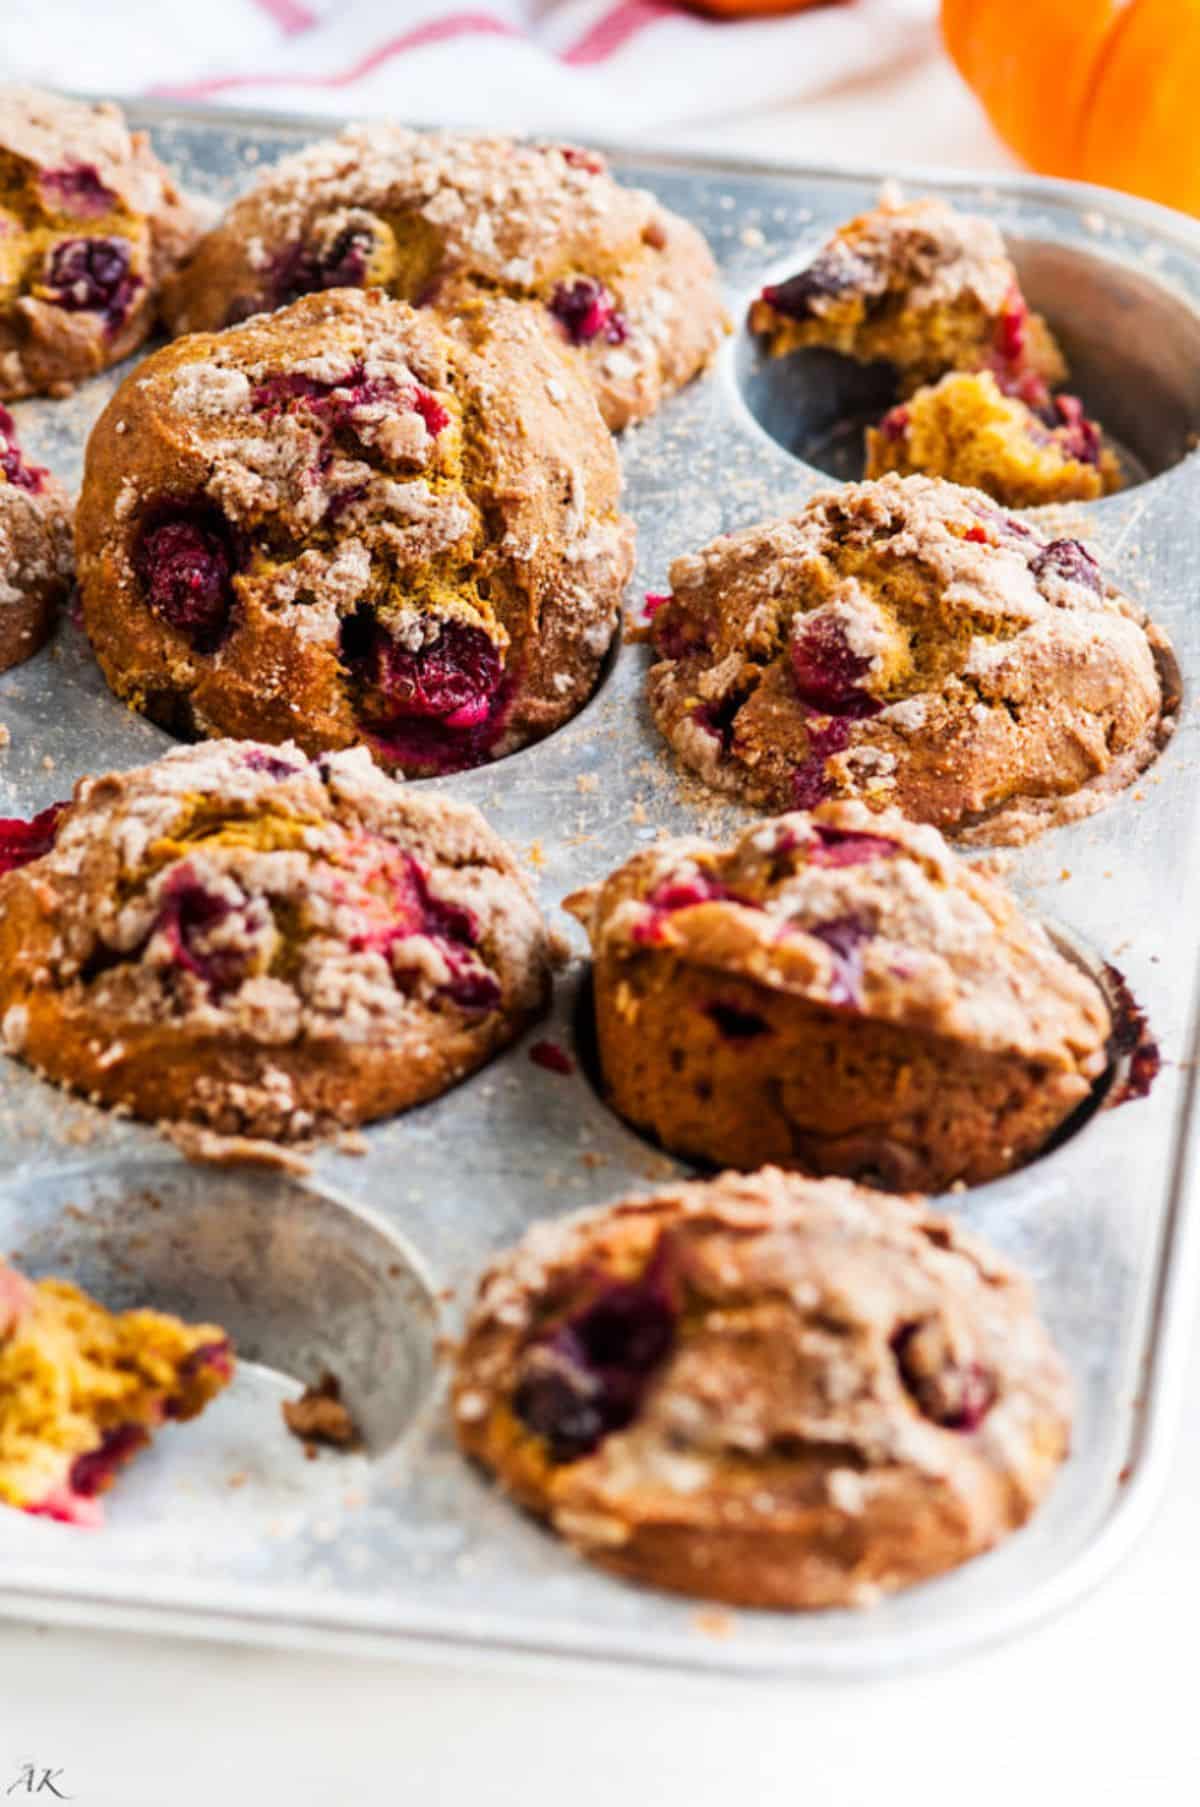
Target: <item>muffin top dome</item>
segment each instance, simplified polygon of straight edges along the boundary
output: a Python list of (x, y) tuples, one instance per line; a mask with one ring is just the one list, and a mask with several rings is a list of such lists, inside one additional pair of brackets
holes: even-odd
[(366, 741), (383, 764), (416, 775), (459, 768), (514, 749), (565, 721), (587, 698), (610, 640), (632, 556), (633, 526), (619, 511), (620, 474), (615, 452), (583, 381), (536, 313), (507, 300), (481, 300), (453, 338), (436, 318), (378, 294), (345, 290), (306, 298), (222, 334), (196, 334), (156, 352), (119, 389), (91, 436), (79, 513), (80, 578), (87, 631), (112, 688), (171, 727), (268, 739), (297, 738), (310, 752)]
[(653, 412), (664, 396), (697, 373), (715, 350), (725, 325), (711, 256), (700, 234), (646, 191), (618, 184), (601, 155), (567, 144), (521, 143), (513, 139), (378, 125), (356, 126), (285, 159), (264, 175), (202, 243), (166, 296), (166, 316), (175, 332), (216, 329), (314, 290), (374, 285), (404, 299), (452, 313), (474, 293), (496, 293), (535, 300), (565, 345), (577, 348), (608, 424), (616, 429)]
[(568, 908), (587, 924), (597, 959), (633, 959), (652, 952), (881, 1021), (908, 1026), (964, 1043), (1098, 1076), (1105, 1067), (1111, 1018), (1094, 980), (1063, 955), (1001, 885), (956, 857), (936, 831), (908, 822), (897, 810), (878, 812), (847, 801), (746, 829), (726, 848), (698, 839), (677, 839), (637, 853), (603, 883), (568, 898)]
[(794, 515), (728, 535), (671, 565), (671, 595), (651, 598), (652, 617), (645, 633), (661, 660), (649, 674), (651, 712), (682, 761), (715, 786), (775, 807), (809, 806), (831, 796), (857, 796), (877, 806), (892, 804), (963, 839), (1017, 840), (1100, 807), (1148, 765), (1169, 734), (1175, 707), (1166, 639), (1105, 577), (1083, 544), (1071, 539), (1049, 540), (978, 493), (933, 478), (890, 476), (817, 494)]

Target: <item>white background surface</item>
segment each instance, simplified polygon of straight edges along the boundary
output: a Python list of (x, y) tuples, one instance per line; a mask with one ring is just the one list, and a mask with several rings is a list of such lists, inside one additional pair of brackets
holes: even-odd
[[(1200, 1582), (1196, 1511), (1200, 1496), (1200, 1348), (1176, 1465), (1164, 1509), (1136, 1555), (1091, 1599), (1023, 1640), (937, 1671), (854, 1687), (699, 1683), (601, 1670), (514, 1672), (480, 1663), (451, 1668), (274, 1654), (233, 1647), (0, 1626), (0, 1801), (30, 1799), (19, 1783), (24, 1763), (56, 1769), (59, 1790), (88, 1807), (185, 1807), (262, 1802), (271, 1807), (402, 1807), (433, 1802), (445, 1807), (676, 1807), (871, 1804), (1033, 1802), (1187, 1802), (1200, 1796), (1193, 1755), (1198, 1679), (1186, 1637)], [(931, 60), (928, 37), (915, 33), (910, 55), (895, 72), (787, 107), (688, 129), (692, 145), (812, 161), (1006, 168), (1007, 161), (948, 70)]]

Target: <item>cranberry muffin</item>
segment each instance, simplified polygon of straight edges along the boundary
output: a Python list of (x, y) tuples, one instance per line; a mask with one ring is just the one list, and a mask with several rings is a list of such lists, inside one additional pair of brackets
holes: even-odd
[(500, 293), (534, 302), (587, 375), (608, 426), (616, 430), (643, 419), (709, 363), (726, 328), (714, 263), (702, 235), (647, 192), (616, 183), (600, 154), (567, 144), (542, 144), (379, 124), (356, 126), (281, 161), (206, 236), (166, 292), (164, 312), (174, 332), (214, 330), (317, 290), (377, 285), (396, 297), (452, 315), (474, 295)]
[(315, 295), (220, 334), (196, 334), (152, 354), (116, 393), (90, 438), (76, 524), (84, 623), (115, 694), (177, 733), (296, 740), (310, 753), (366, 742), (382, 765), (416, 777), (463, 768), (511, 751), (563, 724), (589, 697), (611, 638), (633, 555), (633, 525), (620, 511), (618, 457), (582, 376), (535, 312), (504, 300), (481, 301), (453, 339), (435, 317), (370, 291)]
[(771, 355), (780, 356), (799, 348), (824, 347), (864, 363), (883, 361), (894, 365), (906, 393), (951, 371), (992, 370), (1006, 390), (1037, 401), (1066, 377), (1066, 363), (1044, 319), (1029, 309), (999, 231), (988, 219), (961, 213), (936, 197), (909, 201), (888, 186), (875, 209), (842, 225), (804, 268), (780, 284), (767, 285), (750, 308), (750, 329), (766, 339)]
[(736, 1605), (785, 1609), (859, 1606), (969, 1560), (1021, 1526), (1045, 1496), (1068, 1449), (1072, 1388), (1023, 1279), (981, 1242), (916, 1199), (881, 1199), (840, 1180), (813, 1181), (769, 1168), (750, 1176), (727, 1174), (536, 1226), (484, 1275), (459, 1361), (454, 1400), (461, 1447), (589, 1560), (624, 1578)]
[(48, 1078), (145, 1119), (196, 1123), (222, 1133), (292, 1138), (377, 1118), (437, 1096), (509, 1043), (539, 1014), (547, 999), (554, 946), (517, 861), (472, 806), (405, 790), (356, 749), (310, 761), (296, 748), (227, 741), (173, 751), (149, 767), (79, 781), (71, 805), (27, 828), (3, 824), (0, 840), (9, 869), (0, 880), (0, 1035), (4, 1047)]
[(839, 1174), (892, 1189), (936, 1190), (991, 1180), (1030, 1159), (1088, 1096), (1107, 1069), (1112, 1020), (1100, 990), (995, 881), (957, 860), (935, 830), (850, 802), (790, 814), (745, 831), (729, 846), (679, 839), (636, 854), (605, 881), (566, 900), (592, 939), (598, 1055), (605, 1093), (617, 1112), (680, 1157), (746, 1170), (771, 1161), (819, 1174)]
[(1122, 487), (1120, 460), (1074, 397), (1059, 394), (1039, 413), (1016, 396), (1004, 394), (990, 371), (948, 374), (936, 384), (924, 386), (883, 418), (878, 428), (867, 428), (865, 477), (872, 480), (888, 473), (941, 476), (982, 491), (1006, 507), (1019, 508), (1097, 499)]
[(856, 796), (876, 807), (891, 805), (966, 841), (1015, 842), (1104, 806), (1152, 761), (1171, 731), (1178, 700), (1169, 645), (1140, 609), (1108, 582), (1082, 543), (1045, 538), (982, 495), (933, 478), (890, 476), (817, 494), (793, 516), (724, 536), (671, 565), (672, 594), (649, 597), (650, 620), (639, 631), (659, 654), (647, 680), (653, 718), (681, 761), (709, 784), (771, 808), (808, 807), (831, 796)]
[(165, 1421), (193, 1419), (229, 1384), (234, 1372), (233, 1351), (224, 1331), (213, 1325), (190, 1325), (149, 1309), (113, 1314), (71, 1284), (53, 1277), (33, 1284), (9, 1266), (0, 1264), (0, 1502), (36, 1515), (91, 1528), (104, 1522), (100, 1495), (110, 1487), (117, 1473)]
[[(1008, 507), (1031, 506), (1058, 500), (1090, 499), (1122, 485), (1122, 467), (1077, 397), (1052, 393), (1068, 379), (1066, 362), (1044, 318), (1030, 310), (998, 229), (984, 218), (963, 214), (934, 197), (908, 202), (889, 185), (876, 208), (841, 227), (805, 268), (783, 282), (767, 286), (750, 308), (750, 325), (776, 357), (800, 348), (823, 347), (864, 363), (880, 361), (894, 365), (902, 395), (914, 400), (867, 434), (868, 477), (892, 470), (921, 472), (981, 488)], [(991, 380), (931, 390), (927, 386), (952, 373)], [(1006, 444), (1000, 451), (993, 442), (1000, 427)]]
[(28, 88), (0, 88), (0, 398), (63, 393), (129, 355), (147, 338), (155, 319), (161, 282), (194, 241), (197, 228), (193, 212), (155, 156), (144, 133), (130, 131), (118, 106), (75, 101)]
[(73, 578), (72, 507), (67, 492), (49, 471), (26, 460), (17, 441), (12, 416), (0, 405), (0, 672), (28, 659), (48, 639)]

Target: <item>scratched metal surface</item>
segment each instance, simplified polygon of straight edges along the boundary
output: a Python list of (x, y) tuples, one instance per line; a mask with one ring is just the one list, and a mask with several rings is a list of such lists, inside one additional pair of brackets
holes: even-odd
[[(1080, 1387), (1076, 1449), (1046, 1509), (1000, 1551), (865, 1614), (735, 1615), (717, 1639), (693, 1605), (604, 1579), (513, 1510), (458, 1460), (447, 1434), (433, 1338), (455, 1327), (459, 1302), (483, 1259), (539, 1216), (603, 1200), (677, 1170), (610, 1116), (581, 1070), (568, 1079), (539, 1069), (521, 1045), (439, 1102), (368, 1132), (365, 1157), (321, 1151), (307, 1180), (189, 1169), (152, 1132), (65, 1098), (9, 1061), (0, 1066), (0, 1245), (37, 1272), (68, 1271), (117, 1304), (145, 1298), (228, 1322), (248, 1359), (232, 1393), (196, 1425), (169, 1430), (110, 1495), (108, 1528), (94, 1535), (0, 1513), (0, 1612), (276, 1641), (407, 1651), (466, 1645), (755, 1673), (864, 1674), (935, 1657), (1017, 1627), (1074, 1595), (1122, 1552), (1148, 1515), (1169, 1448), (1197, 1263), (1188, 1162), (1199, 845), (1191, 683), (1200, 666), (1198, 465), (1186, 452), (1200, 423), (1200, 228), (1132, 201), (1030, 180), (992, 187), (923, 181), (993, 215), (1012, 239), (1030, 295), (1064, 333), (1083, 389), (1152, 481), (1061, 517), (1058, 530), (1087, 535), (1117, 577), (1151, 605), (1178, 648), (1186, 691), (1180, 729), (1158, 766), (1108, 812), (1012, 856), (1011, 882), (1094, 958), (1116, 960), (1147, 1009), (1168, 1061), (1150, 1099), (1095, 1115), (1075, 1137), (1026, 1171), (948, 1202), (1030, 1270)], [(835, 428), (859, 403), (843, 371), (820, 361), (763, 368), (739, 331), (713, 372), (622, 443), (628, 505), (640, 528), (638, 588), (663, 589), (670, 557), (810, 494), (829, 480), (792, 447), (846, 470), (850, 437)], [(591, 705), (562, 733), (491, 768), (435, 782), (476, 802), (531, 861), (547, 908), (660, 832), (731, 827), (740, 815), (681, 780), (662, 753), (641, 701), (645, 653), (625, 646)], [(618, 156), (620, 168), (699, 224), (715, 247), (736, 321), (756, 287), (874, 195), (875, 182), (838, 174)], [(0, 811), (24, 814), (64, 794), (78, 774), (145, 761), (170, 743), (108, 696), (78, 630), (66, 624), (56, 645), (0, 682), (0, 716), (12, 738), (0, 755)], [(305, 122), (148, 113), (160, 151), (190, 186), (224, 200), (261, 164), (323, 129)], [(367, 1454), (307, 1462), (279, 1423), (278, 1400), (327, 1363), (338, 1371), (370, 1437)], [(28, 447), (74, 479), (86, 433), (115, 376), (66, 401), (17, 408)], [(541, 1034), (571, 1046), (582, 961), (577, 956)]]

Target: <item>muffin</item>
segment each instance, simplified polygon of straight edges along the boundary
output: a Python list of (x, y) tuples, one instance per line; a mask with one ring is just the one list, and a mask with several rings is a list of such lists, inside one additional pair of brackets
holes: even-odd
[(12, 416), (0, 405), (0, 672), (28, 659), (49, 637), (73, 579), (72, 508), (67, 492), (48, 470), (27, 461), (18, 445)]
[(569, 897), (566, 906), (588, 929), (593, 952), (597, 1051), (605, 1095), (619, 1115), (685, 1159), (749, 1170), (767, 1161), (817, 1174), (840, 1174), (884, 1188), (934, 1190), (991, 1180), (1031, 1159), (1093, 1091), (1107, 1069), (1112, 1022), (1102, 991), (993, 880), (956, 859), (936, 831), (849, 801), (746, 829), (725, 848), (697, 839), (669, 841), (636, 854), (602, 883)]
[(0, 398), (63, 393), (126, 357), (145, 341), (155, 320), (161, 282), (194, 241), (197, 228), (193, 212), (152, 152), (145, 133), (129, 131), (118, 106), (67, 99), (28, 88), (0, 88)]
[(872, 480), (888, 473), (941, 476), (980, 490), (1007, 507), (1020, 508), (1096, 499), (1122, 486), (1121, 462), (1073, 397), (1059, 395), (1041, 415), (1016, 397), (1003, 394), (991, 372), (951, 374), (917, 391), (910, 400), (889, 411), (877, 428), (867, 428), (865, 477)]
[(939, 476), (980, 488), (1007, 507), (1092, 498), (1122, 486), (1122, 466), (1077, 397), (1052, 393), (1069, 377), (1065, 359), (1044, 319), (1030, 310), (999, 232), (989, 220), (960, 213), (933, 197), (907, 202), (889, 186), (876, 209), (843, 225), (803, 270), (781, 283), (766, 286), (750, 309), (750, 326), (776, 357), (801, 348), (823, 347), (863, 363), (882, 361), (894, 366), (902, 395), (913, 399), (867, 432), (867, 477), (893, 470)]
[(536, 1226), (484, 1276), (458, 1364), (454, 1407), (461, 1446), (588, 1559), (624, 1578), (736, 1605), (788, 1609), (859, 1606), (969, 1560), (1024, 1523), (1047, 1492), (1068, 1449), (1071, 1386), (1022, 1278), (982, 1243), (915, 1199), (881, 1199), (840, 1180), (815, 1182), (769, 1168), (753, 1176), (724, 1175)]
[(701, 234), (642, 190), (626, 188), (613, 180), (603, 156), (571, 146), (376, 125), (356, 126), (283, 160), (265, 174), (204, 239), (165, 295), (165, 315), (175, 333), (218, 329), (316, 290), (377, 285), (396, 297), (452, 315), (470, 298), (499, 292), (535, 303), (590, 381), (605, 419), (614, 430), (643, 419), (710, 362), (726, 326), (711, 256)]
[(1169, 736), (1179, 696), (1166, 637), (1106, 579), (1084, 546), (1073, 539), (1046, 539), (980, 494), (933, 478), (890, 476), (817, 494), (793, 516), (724, 536), (671, 565), (672, 594), (648, 598), (651, 620), (639, 631), (659, 656), (648, 678), (651, 714), (681, 761), (711, 785), (773, 809), (810, 806), (832, 796), (855, 796), (876, 807), (891, 805), (966, 841), (1014, 842), (1099, 809), (1143, 772)]
[(9, 869), (0, 880), (0, 1036), (4, 1047), (48, 1078), (145, 1119), (196, 1123), (221, 1133), (289, 1139), (373, 1119), (437, 1096), (506, 1045), (538, 1015), (547, 1000), (553, 945), (517, 861), (474, 808), (445, 797), (405, 791), (357, 749), (309, 761), (296, 749), (230, 741), (174, 750), (151, 766), (79, 781), (71, 805), (30, 832), (24, 852), (6, 824), (0, 836)]
[(449, 338), (436, 318), (371, 291), (318, 294), (220, 334), (197, 334), (152, 354), (117, 392), (90, 437), (76, 525), (84, 624), (108, 682), (118, 696), (174, 732), (297, 741), (309, 754), (365, 742), (383, 766), (419, 777), (479, 764), (551, 732), (578, 710), (596, 684), (633, 558), (633, 524), (620, 512), (617, 456), (582, 376), (534, 311), (505, 300), (479, 302), (461, 336)]
[(33, 1284), (9, 1266), (0, 1264), (0, 1502), (32, 1514), (92, 1528), (104, 1522), (100, 1495), (110, 1487), (116, 1474), (166, 1421), (192, 1419), (231, 1382), (234, 1370), (233, 1351), (224, 1331), (213, 1325), (190, 1325), (148, 1309), (113, 1314), (71, 1284), (53, 1277)]
[(766, 339), (772, 356), (819, 345), (864, 363), (884, 361), (895, 366), (905, 394), (951, 371), (991, 370), (1008, 390), (1036, 399), (1066, 378), (1065, 360), (1045, 320), (1028, 308), (999, 230), (988, 220), (960, 212), (936, 197), (907, 201), (895, 190), (886, 187), (876, 208), (842, 225), (804, 268), (782, 283), (767, 285), (750, 308), (750, 329)]

